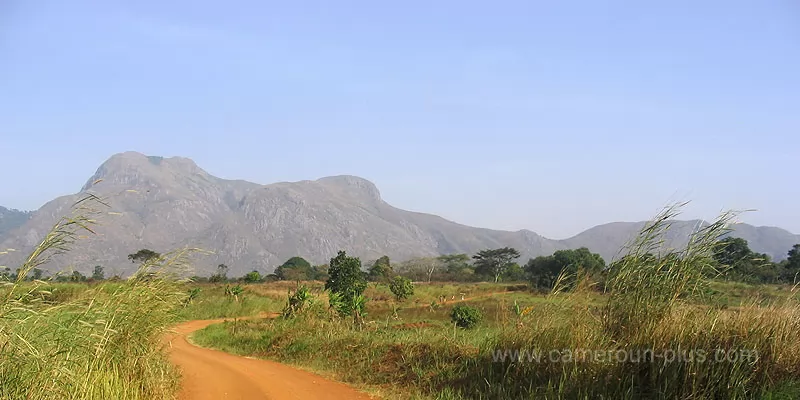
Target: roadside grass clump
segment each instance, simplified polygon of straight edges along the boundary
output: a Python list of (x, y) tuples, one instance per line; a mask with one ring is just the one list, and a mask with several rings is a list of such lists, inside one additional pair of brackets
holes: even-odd
[(16, 280), (5, 285), (0, 292), (0, 399), (172, 399), (178, 386), (178, 376), (168, 361), (163, 350), (163, 334), (175, 319), (175, 311), (187, 296), (175, 279), (177, 272), (183, 268), (188, 250), (169, 254), (146, 263), (127, 281), (94, 285), (76, 284), (54, 284), (42, 281), (24, 282), (24, 278), (29, 272), (68, 250), (80, 236), (93, 233), (95, 206), (104, 204), (99, 198), (88, 195), (75, 205), (73, 214), (58, 221), (21, 266)]

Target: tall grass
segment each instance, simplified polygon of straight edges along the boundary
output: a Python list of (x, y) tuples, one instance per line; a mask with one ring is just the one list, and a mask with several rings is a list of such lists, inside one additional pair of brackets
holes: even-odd
[(712, 262), (714, 251), (719, 245), (719, 239), (731, 230), (728, 227), (736, 213), (725, 213), (708, 226), (700, 227), (690, 235), (687, 246), (681, 250), (666, 249), (664, 237), (671, 227), (671, 223), (679, 214), (681, 205), (670, 206), (648, 223), (627, 247), (627, 254), (611, 266), (606, 280), (607, 292), (610, 296), (603, 325), (612, 336), (629, 334), (636, 330), (649, 329), (684, 300), (703, 293), (708, 283), (707, 276), (717, 274)]
[[(525, 328), (499, 335), (486, 343), (484, 356), (467, 363), (463, 372), (469, 377), (462, 392), (468, 398), (511, 398), (537, 396), (548, 398), (695, 399), (746, 399), (764, 397), (782, 383), (795, 381), (800, 375), (800, 309), (793, 290), (782, 300), (760, 305), (756, 299), (735, 309), (703, 306), (709, 281), (717, 272), (712, 268), (711, 258), (720, 237), (728, 232), (728, 225), (735, 214), (726, 212), (708, 226), (699, 226), (689, 239), (688, 247), (678, 250), (664, 248), (664, 236), (680, 210), (680, 206), (668, 208), (646, 226), (627, 248), (627, 254), (611, 266), (606, 278), (606, 302), (602, 307), (581, 306), (579, 292), (564, 296), (565, 301), (538, 308), (528, 315)], [(500, 363), (487, 354), (493, 349), (535, 351), (544, 356), (541, 360), (532, 362), (511, 357)], [(590, 357), (605, 356), (599, 361)]]
[(175, 310), (186, 296), (175, 279), (185, 262), (188, 250), (169, 254), (143, 264), (135, 274), (126, 281), (76, 288), (72, 285), (64, 285), (67, 295), (61, 295), (60, 286), (41, 281), (25, 282), (24, 277), (34, 268), (69, 250), (73, 243), (83, 236), (92, 234), (98, 209), (92, 207), (105, 206), (99, 198), (89, 195), (76, 203), (73, 214), (58, 221), (21, 266), (16, 280), (5, 285), (0, 292), (0, 399), (172, 399), (178, 384), (178, 377), (163, 352), (162, 335), (175, 318)]
[(286, 294), (286, 289), (278, 289), (268, 290), (268, 284), (247, 284), (241, 285), (243, 292), (236, 297), (226, 295), (225, 284), (207, 284), (190, 284), (191, 288), (197, 290), (197, 295), (178, 312), (178, 316), (183, 320), (204, 319), (213, 319), (231, 317), (256, 316), (260, 314), (280, 312), (284, 305)]

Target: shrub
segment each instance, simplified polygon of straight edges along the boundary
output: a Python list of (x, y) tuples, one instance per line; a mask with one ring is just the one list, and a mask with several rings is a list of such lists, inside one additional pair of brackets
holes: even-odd
[(403, 277), (398, 275), (393, 278), (389, 285), (390, 291), (394, 294), (395, 298), (399, 301), (405, 300), (414, 294), (414, 286), (410, 279)]
[(225, 290), (225, 295), (231, 297), (237, 302), (239, 301), (239, 296), (244, 293), (244, 289), (239, 285), (238, 285), (231, 287), (230, 285), (226, 285)]
[(330, 294), (340, 298), (330, 297), (331, 307), (335, 308), (342, 316), (349, 315), (353, 315), (354, 311), (358, 314), (363, 312), (364, 301), (356, 301), (357, 298), (362, 295), (367, 285), (366, 279), (361, 271), (361, 262), (359, 258), (347, 256), (344, 251), (339, 251), (337, 256), (330, 260), (330, 266), (328, 272), (329, 278), (324, 287), (332, 293)]
[(192, 288), (187, 291), (188, 295), (184, 302), (184, 307), (185, 307), (191, 304), (194, 299), (198, 297), (201, 291), (201, 289), (197, 287), (193, 287), (195, 288)]
[(261, 275), (258, 271), (254, 270), (245, 275), (243, 279), (245, 283), (257, 283), (262, 281), (262, 279)]
[(295, 289), (294, 293), (289, 294), (287, 303), (283, 310), (282, 315), (285, 318), (290, 318), (306, 309), (313, 301), (313, 296), (307, 286), (303, 285)]
[(452, 310), (450, 315), (451, 319), (457, 326), (465, 329), (469, 329), (474, 327), (481, 321), (482, 317), (480, 310), (471, 306), (461, 305), (456, 305)]

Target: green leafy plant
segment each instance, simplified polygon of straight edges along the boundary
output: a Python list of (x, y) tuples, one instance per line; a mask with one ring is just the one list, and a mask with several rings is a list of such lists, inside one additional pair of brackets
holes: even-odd
[(482, 319), (482, 313), (476, 308), (469, 306), (460, 304), (453, 307), (450, 315), (451, 319), (455, 324), (457, 326), (466, 329), (474, 328)]
[(243, 279), (245, 283), (257, 283), (262, 281), (262, 277), (260, 273), (258, 271), (254, 270), (245, 275)]
[(350, 309), (352, 310), (353, 320), (354, 324), (359, 328), (364, 325), (367, 314), (365, 309), (366, 307), (366, 298), (362, 295), (356, 295), (351, 300), (351, 304)]
[(397, 301), (402, 301), (408, 298), (414, 294), (414, 286), (410, 279), (398, 275), (393, 278), (389, 284), (390, 291), (393, 293)]
[(201, 289), (197, 287), (193, 287), (187, 291), (188, 295), (186, 299), (185, 298), (184, 307), (185, 307), (191, 304), (193, 300), (197, 298), (199, 295), (201, 291)]
[(240, 301), (239, 300), (239, 296), (244, 292), (244, 289), (239, 285), (234, 286), (226, 285), (225, 291), (225, 295), (228, 296), (233, 297), (236, 302)]
[(282, 315), (285, 318), (291, 318), (307, 309), (313, 302), (313, 296), (306, 285), (303, 285), (298, 287), (295, 291), (289, 293), (287, 303), (283, 310)]
[(363, 312), (363, 307), (366, 301), (355, 301), (356, 298), (362, 295), (367, 286), (367, 282), (361, 270), (361, 263), (359, 259), (355, 257), (348, 257), (344, 251), (339, 251), (337, 256), (330, 260), (330, 266), (328, 271), (329, 277), (325, 285), (326, 290), (336, 297), (331, 299), (331, 307), (335, 309), (343, 316), (348, 315), (352, 315), (354, 311), (359, 312)]
[(376, 261), (369, 269), (368, 274), (370, 280), (377, 282), (385, 282), (389, 279), (393, 272), (390, 260), (388, 256), (383, 256)]

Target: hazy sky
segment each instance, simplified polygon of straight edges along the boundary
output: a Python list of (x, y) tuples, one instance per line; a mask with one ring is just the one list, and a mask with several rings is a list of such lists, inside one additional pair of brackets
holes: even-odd
[(553, 238), (565, 237), (602, 222), (646, 219), (670, 201), (693, 200), (685, 216), (710, 218), (727, 208), (758, 208), (742, 220), (760, 225), (778, 225), (800, 234), (800, 183), (800, 5), (793, 0), (733, 1), (366, 1), (162, 1), (0, 0), (0, 205), (30, 210), (59, 195), (76, 192), (107, 157), (132, 149), (151, 155), (190, 157), (213, 175), (265, 183), (311, 179), (337, 174), (360, 175), (375, 182), (388, 202), (401, 208), (434, 213), (465, 224), (504, 229), (527, 228)]

